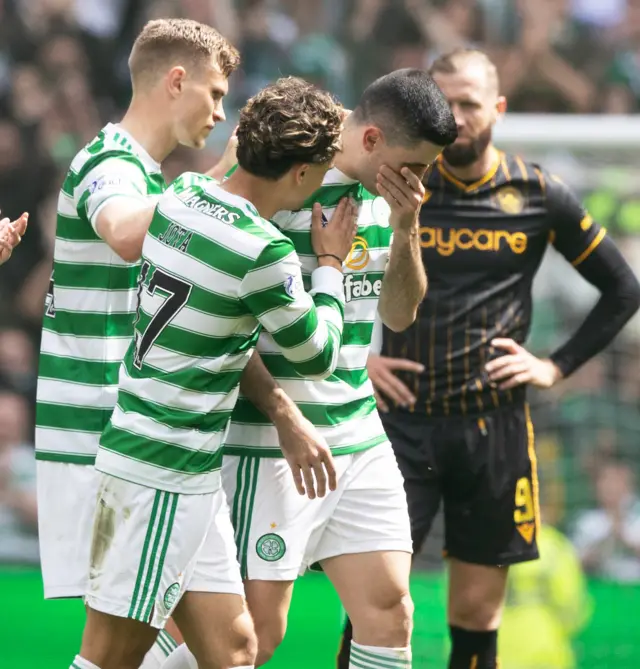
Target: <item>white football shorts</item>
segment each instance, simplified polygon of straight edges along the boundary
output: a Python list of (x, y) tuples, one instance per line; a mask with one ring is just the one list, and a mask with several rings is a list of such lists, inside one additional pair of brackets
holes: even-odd
[[(185, 495), (156, 490), (100, 473), (99, 488), (91, 543), (88, 584), (85, 601), (91, 608), (114, 616), (131, 618), (162, 629), (186, 589), (245, 595), (235, 553), (233, 531), (223, 490), (203, 495)], [(211, 574), (196, 566), (202, 551), (207, 551), (206, 567), (215, 570)]]
[(84, 597), (88, 580), (89, 555), (98, 488), (99, 475), (93, 466), (45, 461), (37, 461), (37, 489), (39, 544), (45, 599)]
[(288, 463), (283, 459), (248, 456), (225, 456), (223, 462), (223, 484), (232, 513), (238, 556), (243, 578), (257, 580), (292, 581), (316, 563), (331, 557), (362, 552), (397, 551), (412, 553), (410, 524), (403, 479), (390, 443), (386, 442), (363, 452), (334, 456), (338, 477), (338, 488), (321, 499), (310, 500), (297, 492)]

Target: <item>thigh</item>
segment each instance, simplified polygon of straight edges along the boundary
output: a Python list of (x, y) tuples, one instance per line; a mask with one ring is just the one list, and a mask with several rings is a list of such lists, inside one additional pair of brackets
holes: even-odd
[(414, 552), (418, 552), (426, 540), (439, 509), (441, 501), (440, 476), (440, 464), (437, 457), (438, 450), (437, 433), (432, 423), (425, 421), (406, 421), (399, 416), (383, 417), (383, 423), (396, 457), (397, 462), (404, 480), (404, 486), (407, 498)]
[(377, 552), (395, 552), (412, 553), (411, 531), (403, 479), (390, 444), (388, 442), (351, 456), (353, 460), (343, 476), (341, 492), (316, 544), (311, 549), (306, 557), (311, 563), (346, 554)]
[(139, 621), (110, 615), (87, 607), (87, 616), (79, 655), (101, 669), (136, 669), (140, 667), (146, 654), (153, 644), (158, 634), (158, 630)]
[(223, 493), (200, 495), (181, 495), (152, 489), (102, 474), (98, 494), (91, 546), (88, 589), (85, 601), (91, 609), (113, 616), (132, 619), (161, 629), (182, 595), (194, 569), (197, 556), (211, 522), (216, 500), (221, 498)]
[(247, 605), (253, 618), (256, 631), (261, 646), (265, 646), (275, 649), (284, 637), (286, 630), (288, 614), (290, 607), (294, 583), (293, 581), (277, 581), (251, 580), (245, 583)]
[(459, 439), (450, 445), (450, 458), (444, 483), (445, 511), (445, 537), (447, 554), (464, 562), (497, 567), (538, 558), (537, 540), (539, 516), (538, 505), (538, 484), (532, 425), (527, 407), (509, 407), (467, 424), (459, 432)]
[(37, 474), (38, 530), (45, 599), (56, 598), (81, 597), (85, 594), (88, 579), (89, 557), (99, 475), (93, 466), (43, 461), (37, 461)]
[[(324, 521), (327, 506), (336, 502), (333, 493), (322, 499), (311, 500), (297, 493), (289, 466), (284, 459), (243, 456), (225, 456), (223, 463), (223, 479), (228, 500), (231, 507), (231, 516), (235, 531), (235, 539), (242, 576), (245, 580), (294, 581), (303, 569), (304, 558), (311, 537)], [(339, 479), (344, 467), (338, 458), (337, 463)]]
[(237, 560), (237, 552), (233, 527), (226, 495), (220, 493), (216, 498), (212, 518), (203, 543), (198, 553), (191, 576), (186, 586), (186, 590), (192, 592), (207, 592), (245, 596), (240, 567)]

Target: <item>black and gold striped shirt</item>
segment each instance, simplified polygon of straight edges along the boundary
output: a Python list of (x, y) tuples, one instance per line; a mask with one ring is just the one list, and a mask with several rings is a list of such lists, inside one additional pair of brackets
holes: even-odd
[(552, 244), (573, 266), (579, 266), (599, 247), (606, 231), (595, 223), (566, 185), (537, 165), (525, 162), (518, 157), (499, 153), (495, 165), (482, 179), (467, 185), (448, 172), (442, 161), (438, 161), (425, 179), (426, 197), (420, 216), (422, 253), (429, 280), (428, 292), (414, 324), (403, 333), (393, 333), (385, 328), (382, 355), (407, 358), (424, 363), (426, 370), (421, 375), (405, 374), (402, 378), (418, 397), (413, 412), (436, 416), (477, 414), (524, 400), (524, 388), (503, 392), (490, 385), (484, 368), (489, 359), (503, 354), (491, 346), (492, 339), (505, 336), (523, 344), (529, 332), (532, 312), (532, 283), (548, 244)]

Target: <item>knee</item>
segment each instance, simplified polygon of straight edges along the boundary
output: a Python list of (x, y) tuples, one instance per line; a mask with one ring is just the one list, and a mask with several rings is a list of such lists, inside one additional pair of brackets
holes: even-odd
[(451, 594), (449, 600), (449, 623), (454, 626), (473, 631), (491, 631), (499, 627), (502, 614), (503, 600), (502, 593), (493, 593), (484, 591), (484, 589), (471, 587)]
[(380, 597), (371, 602), (361, 614), (352, 618), (354, 633), (354, 639), (359, 643), (366, 645), (401, 648), (409, 645), (411, 637), (414, 606), (409, 592), (399, 592), (392, 596)]
[(213, 647), (204, 646), (198, 649), (191, 648), (196, 659), (198, 669), (219, 669), (219, 667), (254, 666), (257, 652), (257, 640), (250, 614), (246, 612), (234, 620), (233, 625), (230, 629), (225, 630), (223, 638), (216, 640)]
[(282, 619), (275, 614), (272, 618), (265, 620), (255, 622), (257, 637), (257, 654), (256, 667), (260, 667), (269, 661), (283, 640), (286, 632), (286, 618)]
[(258, 642), (252, 619), (248, 611), (235, 626), (230, 641), (230, 651), (232, 662), (231, 666), (254, 666), (258, 649)]

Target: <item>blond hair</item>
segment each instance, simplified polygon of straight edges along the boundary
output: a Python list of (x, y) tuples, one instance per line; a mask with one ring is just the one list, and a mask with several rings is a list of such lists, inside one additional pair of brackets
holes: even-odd
[(499, 86), (499, 81), (498, 72), (496, 66), (487, 54), (479, 49), (462, 48), (458, 48), (443, 54), (436, 58), (429, 69), (429, 72), (432, 76), (436, 74), (457, 74), (463, 66), (471, 62), (479, 64), (485, 71), (487, 77), (487, 81), (490, 86), (494, 87), (497, 93)]
[(135, 42), (129, 60), (129, 66), (134, 87), (144, 85), (155, 80), (160, 70), (177, 65), (197, 65), (202, 61), (213, 58), (224, 76), (228, 77), (240, 65), (240, 56), (236, 48), (213, 28), (204, 24), (189, 19), (159, 19), (150, 21), (145, 25)]
[(238, 139), (237, 156), (239, 165), (254, 176), (277, 180), (296, 165), (307, 163), (312, 164), (325, 164), (330, 162), (341, 148), (341, 134), (344, 111), (341, 105), (328, 93), (299, 78), (287, 77), (267, 86), (249, 100), (241, 112), (237, 134)]

